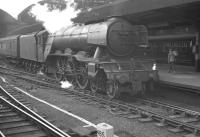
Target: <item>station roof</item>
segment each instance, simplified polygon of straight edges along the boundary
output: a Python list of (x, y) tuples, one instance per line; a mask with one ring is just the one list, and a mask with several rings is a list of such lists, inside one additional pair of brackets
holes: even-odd
[(133, 23), (148, 24), (158, 22), (178, 23), (179, 22), (200, 22), (200, 0), (118, 0), (120, 1), (113, 2), (113, 3), (98, 7), (80, 13), (78, 17), (74, 19), (75, 22), (80, 23), (84, 23), (93, 22), (106, 19), (106, 18), (115, 16), (119, 16), (128, 20)]
[(17, 20), (9, 14), (3, 10), (0, 9), (0, 24), (5, 24), (3, 23), (9, 24), (13, 24), (17, 23)]
[(27, 25), (23, 25), (19, 26), (15, 29), (11, 30), (8, 34), (9, 35), (24, 35), (30, 33), (36, 32), (40, 31), (44, 29), (43, 25), (40, 23), (34, 23), (36, 24)]
[(36, 21), (31, 18), (26, 16), (21, 17), (21, 15), (25, 15), (23, 14), (29, 10), (32, 5), (31, 5), (25, 9), (19, 16), (20, 16), (20, 20), (18, 20), (13, 17), (6, 12), (0, 9), (0, 37), (3, 37), (7, 35), (17, 35), (30, 33), (39, 31), (44, 29), (41, 23), (35, 22)]
[(3, 36), (7, 35), (8, 32), (12, 29), (16, 27), (19, 23), (16, 19), (6, 12), (0, 9), (0, 37), (5, 37)]

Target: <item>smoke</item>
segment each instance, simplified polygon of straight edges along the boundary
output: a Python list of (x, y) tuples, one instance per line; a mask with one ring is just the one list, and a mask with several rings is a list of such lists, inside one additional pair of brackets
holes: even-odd
[(49, 11), (47, 5), (43, 5), (37, 4), (34, 6), (30, 12), (30, 14), (36, 18), (36, 20), (41, 21), (43, 22), (43, 26), (51, 33), (53, 33), (61, 29), (61, 28), (70, 26), (74, 23), (70, 20), (74, 18), (75, 18), (80, 11), (81, 10), (76, 10), (76, 2), (75, 4), (74, 0), (65, 0), (66, 4), (66, 9), (65, 9), (61, 11), (57, 9), (55, 10)]

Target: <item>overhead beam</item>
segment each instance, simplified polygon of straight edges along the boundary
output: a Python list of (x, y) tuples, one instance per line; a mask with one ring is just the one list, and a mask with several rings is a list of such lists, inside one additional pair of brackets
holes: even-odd
[(200, 0), (119, 0), (121, 1), (113, 2), (113, 3), (102, 6), (85, 11), (73, 21), (82, 23), (89, 22), (97, 20), (101, 20), (111, 16), (125, 16), (134, 14), (138, 14), (142, 13), (149, 12), (156, 10), (162, 9), (163, 8), (174, 7), (182, 5), (193, 4), (193, 5), (200, 4)]

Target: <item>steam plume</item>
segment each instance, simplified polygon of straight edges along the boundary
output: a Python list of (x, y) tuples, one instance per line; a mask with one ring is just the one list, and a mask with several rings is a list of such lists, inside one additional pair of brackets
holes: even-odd
[(63, 88), (68, 89), (73, 87), (73, 85), (67, 81), (63, 81), (59, 82), (61, 83), (61, 88)]
[(66, 9), (61, 11), (56, 9), (56, 10), (49, 11), (47, 5), (43, 5), (37, 4), (33, 7), (30, 13), (31, 13), (31, 15), (36, 17), (36, 20), (42, 21), (43, 22), (43, 26), (51, 33), (53, 33), (61, 29), (61, 28), (70, 26), (74, 23), (70, 20), (73, 18), (75, 18), (80, 11), (81, 10), (76, 10), (76, 2), (75, 4), (74, 0), (69, 0), (64, 2), (68, 3), (67, 4)]

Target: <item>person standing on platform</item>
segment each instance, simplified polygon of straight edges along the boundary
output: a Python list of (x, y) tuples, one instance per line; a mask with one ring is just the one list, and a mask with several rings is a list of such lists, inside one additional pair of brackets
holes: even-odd
[(170, 73), (171, 72), (175, 72), (175, 63), (176, 51), (172, 51), (172, 49), (169, 49), (168, 58), (169, 68), (168, 72)]

